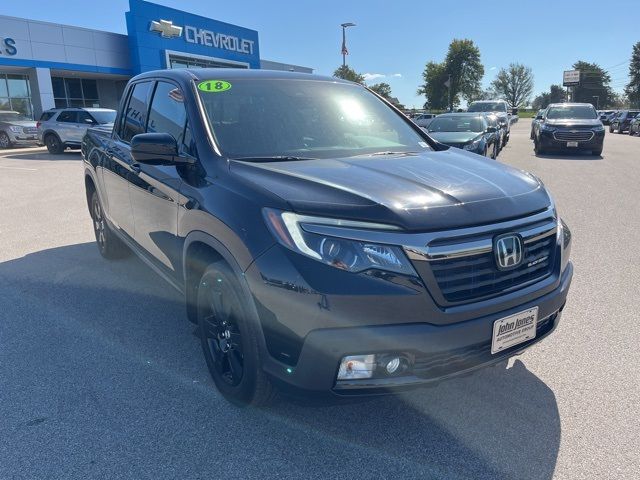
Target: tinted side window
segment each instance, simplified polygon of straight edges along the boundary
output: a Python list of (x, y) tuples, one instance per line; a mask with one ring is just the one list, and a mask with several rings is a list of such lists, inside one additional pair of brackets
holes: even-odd
[(56, 121), (66, 123), (77, 123), (77, 113), (76, 111), (72, 111), (66, 110), (67, 111), (62, 111), (58, 116), (56, 120)]
[(151, 82), (143, 82), (135, 85), (131, 94), (125, 111), (126, 113), (121, 135), (121, 139), (125, 142), (129, 143), (134, 136), (140, 133), (144, 133), (146, 123), (147, 109), (148, 106), (147, 101), (151, 85)]
[(55, 112), (54, 112), (46, 111), (48, 112), (43, 112), (40, 118), (40, 121), (47, 121), (53, 116)]
[(179, 145), (183, 143), (186, 119), (186, 110), (184, 104), (184, 97), (180, 89), (174, 85), (170, 83), (159, 81), (156, 87), (151, 106), (147, 128), (147, 132), (169, 133), (176, 139)]
[(79, 111), (81, 112), (78, 112), (78, 123), (88, 125), (89, 125), (96, 122), (95, 121), (88, 112), (83, 111)]

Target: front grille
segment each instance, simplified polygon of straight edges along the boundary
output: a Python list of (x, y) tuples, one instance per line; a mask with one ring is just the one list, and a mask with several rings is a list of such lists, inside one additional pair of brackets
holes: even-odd
[[(487, 227), (468, 235), (456, 236), (456, 232), (433, 239), (424, 248), (404, 247), (406, 251), (437, 304), (444, 306), (462, 304), (494, 297), (529, 285), (547, 278), (553, 271), (558, 248), (557, 243), (557, 221), (552, 217), (539, 214), (507, 226), (498, 224), (493, 228)], [(508, 233), (520, 234), (523, 243), (522, 260), (519, 266), (508, 270), (500, 270), (497, 265), (493, 246), (495, 237)]]
[(36, 127), (24, 127), (22, 131), (26, 134), (37, 134), (38, 131)]
[(584, 131), (569, 131), (562, 130), (556, 131), (553, 135), (555, 140), (564, 141), (590, 141), (594, 136), (594, 132), (586, 130)]
[(453, 350), (438, 353), (424, 354), (416, 354), (413, 372), (418, 378), (431, 379), (438, 378), (474, 367), (498, 358), (506, 357), (526, 347), (549, 332), (553, 327), (558, 314), (554, 314), (538, 321), (536, 328), (536, 338), (509, 348), (495, 355), (491, 355), (491, 341)]

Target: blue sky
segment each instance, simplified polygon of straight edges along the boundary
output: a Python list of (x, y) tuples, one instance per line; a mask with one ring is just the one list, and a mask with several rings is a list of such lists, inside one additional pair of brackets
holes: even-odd
[[(156, 3), (257, 30), (259, 34), (261, 56), (266, 59), (314, 67), (316, 73), (331, 74), (340, 63), (341, 23), (353, 22), (358, 25), (348, 30), (348, 64), (361, 73), (377, 76), (368, 82), (385, 81), (391, 85), (394, 95), (409, 107), (422, 105), (423, 99), (415, 95), (425, 63), (431, 60), (440, 61), (444, 58), (448, 45), (453, 38), (470, 38), (479, 46), (485, 69), (484, 83), (488, 86), (499, 68), (518, 61), (533, 68), (535, 78), (535, 93), (546, 90), (551, 83), (561, 83), (563, 70), (579, 59), (598, 63), (610, 72), (614, 89), (621, 90), (626, 82), (632, 45), (640, 40), (640, 0), (619, 0), (612, 2), (589, 0), (566, 0), (527, 2), (520, 0), (494, 0), (490, 2), (458, 0), (439, 3), (427, 0), (394, 1), (382, 0), (324, 0), (320, 2), (305, 2), (301, 0), (251, 0), (214, 2), (199, 0), (157, 0)], [(128, 10), (128, 0), (57, 0), (49, 3), (38, 0), (3, 2), (0, 14), (126, 33), (124, 12)]]

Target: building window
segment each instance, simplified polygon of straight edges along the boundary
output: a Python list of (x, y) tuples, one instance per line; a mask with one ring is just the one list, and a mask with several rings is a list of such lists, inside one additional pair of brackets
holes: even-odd
[(28, 76), (15, 74), (0, 74), (0, 110), (11, 111), (16, 111), (30, 118), (33, 118), (33, 110), (31, 102), (31, 96)]
[(79, 107), (99, 107), (100, 104), (97, 87), (97, 81), (93, 79), (67, 78), (59, 77), (52, 77), (52, 82), (55, 106), (56, 108)]

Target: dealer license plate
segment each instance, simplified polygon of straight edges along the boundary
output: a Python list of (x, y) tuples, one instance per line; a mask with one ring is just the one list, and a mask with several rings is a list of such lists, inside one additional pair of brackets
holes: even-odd
[(492, 338), (491, 353), (495, 354), (505, 350), (511, 347), (535, 338), (538, 315), (538, 306), (525, 311), (497, 320), (493, 323), (493, 331)]
[(576, 141), (569, 141), (571, 142), (567, 142), (567, 147), (578, 147), (578, 142)]

